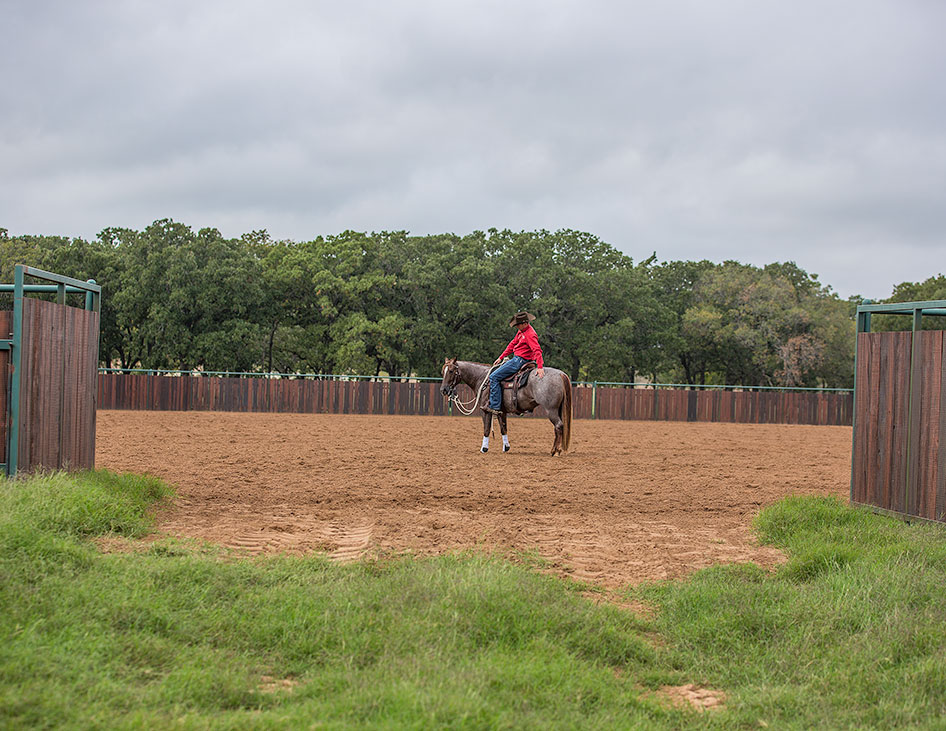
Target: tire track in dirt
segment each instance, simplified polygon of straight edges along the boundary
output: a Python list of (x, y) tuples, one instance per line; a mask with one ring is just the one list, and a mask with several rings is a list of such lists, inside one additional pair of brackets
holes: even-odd
[[(747, 529), (742, 536), (741, 531), (691, 530), (684, 531), (672, 524), (660, 522), (621, 523), (621, 533), (617, 536), (613, 530), (588, 528), (581, 530), (558, 527), (554, 524), (534, 528), (522, 539), (526, 545), (533, 544), (539, 555), (573, 578), (590, 583), (602, 583), (610, 573), (617, 572), (626, 575), (641, 574), (652, 580), (673, 578), (714, 564), (758, 561), (768, 564), (780, 562), (782, 555), (777, 549), (760, 546), (752, 540)], [(626, 546), (634, 546), (634, 551), (626, 550)]]
[(219, 543), (224, 547), (252, 554), (277, 553), (300, 554), (315, 550), (326, 552), (331, 560), (341, 562), (356, 560), (361, 557), (372, 547), (373, 523), (367, 520), (336, 520), (328, 521), (302, 518), (295, 516), (284, 518), (273, 516), (263, 519), (261, 527), (247, 527), (252, 518), (243, 511), (239, 511), (236, 515), (223, 518), (199, 529), (179, 521), (166, 522), (163, 527), (169, 533), (188, 533), (196, 538)]
[(329, 541), (336, 546), (329, 554), (329, 559), (338, 562), (346, 562), (356, 560), (364, 555), (370, 547), (373, 534), (373, 524), (365, 519), (352, 524), (334, 520), (330, 525), (328, 531)]

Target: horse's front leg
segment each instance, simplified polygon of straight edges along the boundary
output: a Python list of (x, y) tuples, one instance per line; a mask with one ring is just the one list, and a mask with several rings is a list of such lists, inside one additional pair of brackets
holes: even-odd
[(483, 422), (484, 426), (481, 450), (482, 454), (488, 452), (489, 443), (489, 439), (492, 423), (493, 414), (488, 412), (483, 412)]
[(498, 416), (503, 443), (503, 453), (510, 451), (510, 446), (507, 431), (507, 414), (504, 412), (503, 414)]

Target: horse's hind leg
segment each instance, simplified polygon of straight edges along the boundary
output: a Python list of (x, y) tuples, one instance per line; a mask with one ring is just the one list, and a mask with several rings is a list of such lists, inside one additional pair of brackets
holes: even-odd
[(551, 456), (556, 456), (562, 452), (562, 446), (564, 431), (564, 423), (557, 413), (553, 416), (548, 416), (554, 427), (554, 441), (551, 453)]
[(500, 425), (503, 443), (503, 453), (510, 451), (510, 446), (507, 431), (507, 416), (505, 412), (497, 417)]
[(488, 412), (483, 412), (483, 422), (484, 426), (483, 439), (481, 448), (481, 452), (484, 453), (488, 452), (490, 430), (491, 430), (493, 414)]

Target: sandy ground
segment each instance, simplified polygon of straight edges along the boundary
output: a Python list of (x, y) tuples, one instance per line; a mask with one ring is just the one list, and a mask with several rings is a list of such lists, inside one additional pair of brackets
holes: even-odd
[(179, 497), (159, 515), (159, 533), (205, 540), (254, 552), (323, 550), (342, 560), (389, 550), (431, 554), (474, 548), (538, 552), (559, 573), (610, 588), (651, 580), (679, 577), (710, 564), (752, 561), (771, 566), (782, 559), (778, 550), (759, 546), (750, 533), (752, 517), (764, 506), (790, 494), (849, 495), (851, 428), (577, 420), (573, 425), (572, 450), (562, 458), (548, 457), (553, 437), (551, 424), (538, 418), (510, 420), (511, 452), (503, 454), (498, 429), (487, 454), (480, 453), (480, 420), (434, 417), (103, 411), (97, 414), (97, 467), (159, 475), (177, 487)]

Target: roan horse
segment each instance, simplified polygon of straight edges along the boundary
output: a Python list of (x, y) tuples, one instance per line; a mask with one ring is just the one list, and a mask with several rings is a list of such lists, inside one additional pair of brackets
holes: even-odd
[[(514, 400), (511, 389), (503, 389), (501, 413), (498, 418), (502, 435), (507, 435), (507, 413), (518, 414), (530, 412), (537, 406), (543, 406), (554, 427), (555, 437), (551, 454), (555, 456), (567, 451), (569, 447), (572, 410), (571, 382), (568, 376), (560, 370), (546, 367), (541, 379), (532, 371), (527, 383), (518, 393), (517, 404)], [(489, 365), (448, 358), (444, 363), (441, 393), (453, 399), (465, 412), (470, 414), (457, 399), (457, 386), (462, 382), (472, 389), (475, 397), (474, 410), (488, 403), (489, 391), (488, 375), (491, 369)], [(483, 411), (484, 437), (481, 452), (487, 452), (493, 414)], [(503, 452), (509, 451), (508, 443), (504, 443)]]

